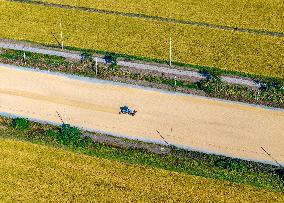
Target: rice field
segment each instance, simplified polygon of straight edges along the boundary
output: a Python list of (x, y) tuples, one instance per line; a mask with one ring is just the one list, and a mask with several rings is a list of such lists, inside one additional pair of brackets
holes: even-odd
[(250, 28), (274, 31), (284, 32), (284, 2), (280, 0), (243, 0), (239, 1), (233, 0), (204, 0), (200, 1), (192, 0), (106, 0), (102, 1), (92, 0), (40, 0), (45, 2), (68, 5), (93, 8), (116, 11), (131, 13), (136, 13), (162, 17), (196, 21), (199, 22), (206, 22), (221, 25), (227, 25), (235, 27)]
[(198, 65), (208, 66), (266, 76), (271, 76), (284, 78), (284, 48), (283, 46), (284, 38), (271, 37), (204, 28), (193, 26), (151, 21), (120, 16), (91, 13), (80, 11), (11, 2), (0, 0), (1, 17), (0, 22), (1, 26), (0, 37), (21, 40), (26, 40), (40, 43), (51, 44), (57, 44), (55, 37), (59, 40), (59, 19), (63, 17), (63, 33), (65, 45), (75, 47), (110, 51), (132, 55), (161, 59), (168, 59), (169, 52), (168, 48), (170, 31), (172, 33), (173, 43), (173, 60), (175, 61)]
[(199, 177), (157, 169), (149, 168), (136, 165), (132, 165), (110, 160), (92, 157), (55, 148), (33, 144), (27, 142), (10, 140), (0, 138), (0, 155), (1, 159), (0, 176), (0, 195), (1, 201), (8, 202), (20, 201), (29, 202), (72, 202), (149, 202), (188, 202), (189, 200), (193, 202), (260, 202), (283, 202), (284, 198), (284, 194), (279, 192), (273, 192), (259, 188)]

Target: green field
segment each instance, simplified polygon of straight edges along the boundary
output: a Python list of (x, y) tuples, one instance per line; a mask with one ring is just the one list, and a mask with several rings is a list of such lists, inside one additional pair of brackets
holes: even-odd
[(192, 0), (106, 0), (102, 1), (92, 0), (42, 0), (40, 1), (59, 4), (93, 8), (131, 13), (136, 13), (162, 17), (204, 22), (221, 25), (227, 25), (237, 27), (259, 29), (284, 32), (284, 2), (280, 0), (240, 0), (242, 1), (234, 0), (204, 0), (200, 1)]
[(60, 149), (18, 141), (0, 138), (0, 155), (1, 159), (0, 176), (0, 195), (1, 201), (7, 202), (14, 201), (32, 201), (41, 202), (45, 201), (54, 202), (92, 202), (96, 201), (131, 202), (135, 201), (146, 202), (188, 202), (188, 200), (195, 202), (224, 202), (283, 202), (284, 198), (284, 194), (280, 192), (273, 192), (258, 188), (222, 181), (193, 176), (182, 173), (171, 172), (159, 169), (148, 168), (142, 166), (123, 163), (74, 153)]
[(59, 19), (63, 17), (64, 29), (63, 29), (65, 45), (73, 47), (110, 51), (124, 54), (141, 56), (160, 59), (168, 59), (168, 52), (169, 34), (171, 31), (173, 38), (173, 60), (179, 62), (211, 67), (215, 67), (227, 70), (231, 70), (265, 76), (284, 78), (284, 50), (283, 46), (284, 38), (272, 37), (212, 29), (170, 23), (150, 21), (126, 17), (92, 13), (74, 10), (70, 10), (4, 1), (0, 0), (1, 7), (1, 17), (0, 21), (1, 25), (0, 37), (31, 41), (40, 43), (51, 44), (57, 44), (55, 37), (59, 38)]

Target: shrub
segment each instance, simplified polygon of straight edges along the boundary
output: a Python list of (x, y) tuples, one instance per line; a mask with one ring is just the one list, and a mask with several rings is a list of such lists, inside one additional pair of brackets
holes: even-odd
[(54, 138), (58, 138), (58, 135), (59, 137), (58, 131), (52, 130), (53, 129), (49, 129), (44, 133), (49, 137)]
[(14, 118), (12, 121), (12, 127), (16, 129), (22, 130), (26, 130), (30, 128), (30, 121), (24, 118)]
[(207, 79), (205, 80), (203, 80), (197, 83), (197, 85), (199, 88), (200, 89), (210, 94), (210, 93), (214, 93), (216, 90), (215, 86), (217, 85), (213, 82), (215, 81), (211, 81)]
[(89, 148), (93, 146), (94, 146), (94, 140), (93, 142), (92, 138), (88, 137), (83, 137), (82, 139), (81, 137), (80, 146), (81, 147), (85, 148)]
[(6, 52), (2, 54), (1, 53), (1, 57), (12, 60), (13, 60), (20, 58), (16, 55), (12, 53)]
[(116, 54), (111, 52), (107, 52), (104, 58), (107, 63), (115, 64), (116, 66), (117, 62), (117, 58)]
[(59, 138), (62, 143), (66, 145), (70, 145), (77, 146), (77, 148), (80, 144), (81, 138), (81, 130), (76, 127), (73, 127), (68, 124), (62, 124), (60, 129)]
[(284, 168), (282, 167), (276, 170), (276, 174), (283, 180), (283, 187), (284, 185)]
[(116, 70), (112, 70), (112, 69), (105, 66), (100, 66), (98, 69), (98, 74), (100, 78), (104, 79), (109, 77), (113, 75), (115, 71)]
[(220, 78), (219, 78), (221, 74), (221, 72), (217, 70), (211, 69), (212, 70), (206, 69), (199, 71), (200, 73), (201, 74), (207, 78), (209, 80), (220, 80)]
[(115, 63), (112, 63), (109, 67), (112, 71), (117, 71), (121, 68)]
[(81, 54), (81, 63), (85, 62), (89, 62), (92, 61), (92, 54), (87, 52), (85, 52)]
[(235, 170), (241, 172), (243, 172), (247, 170), (247, 166), (239, 160), (233, 159), (220, 159), (222, 160), (218, 160), (215, 162), (215, 166), (216, 166), (223, 169), (231, 170)]

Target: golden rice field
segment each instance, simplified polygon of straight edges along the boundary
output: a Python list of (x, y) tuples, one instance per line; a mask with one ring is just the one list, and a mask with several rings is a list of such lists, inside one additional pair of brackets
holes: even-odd
[(228, 25), (238, 27), (260, 29), (282, 32), (284, 32), (284, 1), (280, 0), (204, 0), (200, 1), (192, 0), (106, 0), (102, 1), (94, 0), (41, 0), (41, 1), (59, 4), (94, 8), (108, 10), (124, 12), (137, 13), (163, 17), (212, 23), (222, 25)]
[(150, 21), (126, 17), (91, 13), (81, 11), (71, 10), (10, 2), (4, 0), (0, 0), (0, 22), (1, 26), (0, 33), (0, 37), (50, 44), (57, 44), (53, 34), (59, 39), (59, 19), (63, 17), (63, 32), (65, 45), (76, 47), (111, 51), (115, 52), (161, 59), (168, 59), (168, 54), (169, 34), (171, 31), (173, 38), (173, 60), (186, 63), (208, 66), (267, 76), (284, 77), (284, 38), (280, 38), (225, 31), (170, 23)]
[(32, 202), (131, 202), (209, 202), (284, 202), (284, 194), (279, 192), (273, 192), (258, 188), (221, 181), (199, 177), (158, 169), (148, 168), (137, 165), (132, 165), (70, 152), (65, 150), (38, 145), (20, 141), (14, 141), (0, 138), (0, 155), (1, 159), (0, 176), (0, 199), (4, 202), (13, 202), (17, 201)]

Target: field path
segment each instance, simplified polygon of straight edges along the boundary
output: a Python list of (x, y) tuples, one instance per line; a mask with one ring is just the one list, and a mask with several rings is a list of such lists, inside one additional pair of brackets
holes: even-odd
[[(156, 131), (157, 129), (170, 143), (210, 152), (248, 159), (254, 159), (262, 161), (272, 161), (261, 149), (262, 146), (273, 155), (279, 162), (284, 163), (284, 153), (283, 149), (284, 143), (284, 111), (267, 109), (252, 106), (209, 99), (180, 94), (174, 94), (124, 85), (114, 84), (109, 82), (93, 80), (77, 80), (71, 77), (27, 70), (10, 66), (0, 65), (0, 112), (14, 114), (36, 119), (59, 123), (60, 121), (56, 114), (58, 110), (66, 122), (81, 127), (128, 136), (145, 140), (161, 140)], [(138, 111), (136, 116), (121, 115), (117, 114), (121, 105), (128, 105)]]
[[(41, 46), (36, 44), (34, 44), (18, 41), (3, 39), (0, 38), (0, 48), (16, 50), (27, 51), (29, 52), (43, 54), (57, 56), (77, 60), (81, 60), (81, 52), (72, 51), (64, 50), (64, 51), (54, 48)], [(142, 70), (155, 71), (162, 73), (175, 75), (178, 76), (184, 76), (191, 77), (199, 79), (205, 79), (206, 77), (200, 73), (196, 71), (188, 70), (182, 70), (168, 67), (168, 65), (164, 64), (155, 64), (141, 61), (137, 62), (133, 62), (118, 60), (117, 63), (120, 66), (138, 69)], [(248, 78), (243, 78), (231, 76), (220, 76), (221, 80), (225, 82), (233, 84), (246, 85), (251, 87), (255, 87), (259, 88), (261, 84)], [(98, 63), (106, 63), (105, 59), (102, 57), (97, 57)]]

